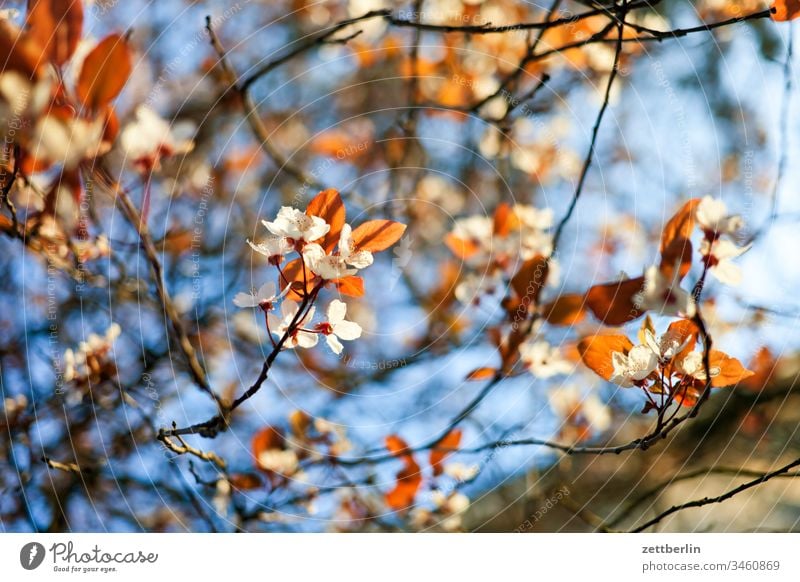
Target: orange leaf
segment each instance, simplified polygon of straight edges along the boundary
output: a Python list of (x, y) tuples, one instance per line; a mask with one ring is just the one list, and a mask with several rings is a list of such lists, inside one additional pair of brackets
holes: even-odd
[(454, 429), (439, 441), (431, 450), (429, 459), (433, 472), (434, 477), (442, 474), (443, 470), (443, 462), (453, 451), (450, 449), (456, 449), (460, 444), (462, 433), (461, 429)]
[(769, 383), (774, 375), (777, 364), (776, 360), (767, 346), (762, 346), (750, 362), (750, 366), (754, 372), (753, 376), (747, 378), (742, 382), (747, 388), (758, 392), (764, 389)]
[(674, 274), (675, 265), (679, 265), (680, 275), (681, 279), (688, 273), (691, 268), (692, 256), (692, 243), (688, 238), (680, 237), (676, 237), (672, 241), (662, 253), (660, 265), (660, 269), (662, 273), (666, 278), (671, 280)]
[(546, 282), (549, 270), (549, 265), (547, 260), (543, 255), (538, 255), (523, 263), (519, 270), (511, 279), (511, 286), (522, 301), (525, 302), (536, 304), (540, 293)]
[(644, 315), (633, 302), (634, 296), (641, 291), (644, 281), (644, 277), (638, 277), (633, 279), (592, 286), (586, 296), (586, 303), (590, 309), (599, 320), (608, 325), (620, 325)]
[(477, 253), (480, 247), (476, 242), (469, 240), (462, 239), (453, 235), (452, 233), (448, 233), (445, 237), (445, 244), (453, 253), (457, 257), (463, 260), (465, 260)]
[(583, 363), (598, 375), (606, 380), (610, 380), (613, 374), (612, 355), (613, 352), (620, 352), (626, 355), (633, 346), (633, 344), (626, 336), (620, 335), (613, 335), (595, 334), (595, 335), (584, 338), (578, 343), (578, 350), (581, 356)]
[(665, 335), (679, 344), (683, 344), (684, 341), (689, 340), (685, 348), (678, 354), (674, 355), (674, 360), (681, 361), (690, 352), (694, 350), (699, 333), (699, 329), (694, 322), (688, 319), (680, 319), (670, 324)]
[(556, 325), (574, 325), (582, 321), (586, 315), (584, 296), (579, 294), (564, 294), (553, 301), (545, 305), (542, 309), (544, 318), (551, 324)]
[(39, 45), (45, 58), (53, 62), (59, 67), (69, 60), (74, 53), (82, 34), (83, 22), (83, 8), (80, 0), (29, 0), (26, 21), (27, 32)]
[(373, 220), (361, 224), (353, 231), (352, 236), (355, 248), (358, 252), (362, 250), (373, 252), (381, 252), (397, 242), (402, 236), (406, 229), (406, 225), (390, 220)]
[(403, 509), (413, 504), (417, 492), (422, 482), (422, 477), (419, 465), (415, 461), (406, 442), (397, 435), (388, 435), (384, 441), (389, 452), (403, 461), (405, 466), (397, 475), (397, 482), (394, 489), (386, 493), (385, 498), (386, 504), (396, 510)]
[(281, 286), (283, 290), (287, 286), (287, 282), (292, 287), (286, 297), (294, 301), (302, 300), (304, 296), (303, 294), (304, 280), (306, 293), (310, 292), (314, 285), (313, 280), (313, 274), (305, 268), (304, 262), (301, 258), (297, 258), (286, 264), (282, 269), (283, 275), (281, 279)]
[(17, 71), (30, 78), (36, 78), (46, 63), (41, 57), (41, 48), (38, 42), (29, 35), (23, 33), (9, 21), (3, 18), (0, 21), (0, 61), (3, 71)]
[(132, 69), (132, 62), (131, 50), (125, 38), (118, 34), (111, 34), (98, 43), (87, 56), (83, 63), (76, 87), (78, 96), (87, 108), (97, 111), (104, 107), (118, 95), (127, 81)]
[(417, 492), (422, 482), (422, 476), (418, 465), (413, 462), (409, 464), (397, 474), (397, 481), (394, 489), (385, 494), (385, 500), (388, 506), (395, 510), (399, 510), (407, 508), (413, 504)]
[(517, 220), (510, 205), (506, 203), (502, 203), (495, 209), (493, 228), (493, 233), (498, 236), (502, 237), (506, 237)]
[(481, 367), (472, 371), (467, 375), (465, 379), (469, 381), (476, 381), (489, 379), (495, 376), (497, 372), (496, 368), (488, 367)]
[(749, 377), (755, 374), (751, 371), (746, 369), (739, 360), (721, 352), (712, 349), (709, 355), (711, 369), (718, 368), (720, 369), (719, 375), (712, 376), (712, 387), (723, 387), (732, 386)]
[(773, 13), (771, 16), (772, 20), (777, 21), (789, 21), (794, 19), (800, 17), (800, 0), (776, 0), (771, 7)]
[(338, 191), (334, 189), (328, 189), (321, 192), (310, 201), (306, 209), (306, 214), (310, 216), (316, 216), (325, 220), (330, 226), (330, 230), (323, 238), (320, 244), (326, 251), (331, 251), (336, 245), (339, 239), (342, 228), (345, 223), (346, 213), (344, 204)]
[(262, 486), (262, 482), (258, 475), (253, 473), (235, 473), (230, 475), (230, 483), (233, 488), (239, 490), (251, 490), (256, 489)]
[(689, 239), (695, 224), (695, 210), (701, 199), (695, 198), (687, 201), (672, 217), (665, 226), (662, 232), (661, 242), (659, 250), (663, 255), (665, 251), (675, 239), (680, 238)]
[(361, 297), (365, 294), (363, 278), (355, 276), (348, 276), (334, 281), (336, 288), (341, 294), (353, 297)]
[(263, 452), (270, 450), (283, 448), (284, 442), (284, 438), (280, 431), (274, 427), (270, 426), (269, 425), (257, 432), (252, 439), (251, 444), (252, 453), (254, 457), (256, 466), (260, 468), (259, 458)]
[(396, 435), (388, 435), (385, 439), (385, 443), (386, 447), (392, 455), (401, 458), (410, 456), (410, 448), (404, 439)]

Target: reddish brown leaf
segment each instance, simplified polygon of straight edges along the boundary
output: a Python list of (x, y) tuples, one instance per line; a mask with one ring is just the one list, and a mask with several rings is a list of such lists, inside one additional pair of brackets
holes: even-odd
[(262, 481), (257, 474), (251, 473), (235, 473), (230, 476), (230, 483), (233, 488), (239, 490), (251, 490), (256, 489), (262, 486)]
[(613, 352), (620, 352), (626, 355), (633, 346), (633, 344), (626, 336), (620, 335), (613, 335), (595, 334), (595, 335), (584, 338), (578, 343), (578, 350), (581, 356), (583, 363), (598, 375), (606, 380), (610, 380), (613, 374), (612, 355)]
[(768, 386), (774, 375), (776, 370), (777, 362), (768, 347), (762, 346), (758, 351), (748, 366), (753, 370), (753, 376), (746, 378), (742, 383), (751, 390), (759, 392)]
[(404, 509), (412, 505), (417, 492), (422, 482), (422, 477), (419, 465), (415, 461), (408, 445), (403, 439), (396, 435), (388, 435), (385, 440), (386, 447), (392, 455), (402, 460), (405, 466), (397, 475), (397, 481), (394, 489), (386, 493), (385, 498), (387, 505), (396, 510)]
[(589, 290), (586, 296), (586, 304), (593, 313), (599, 320), (608, 325), (620, 325), (638, 318), (644, 313), (634, 303), (634, 296), (642, 290), (644, 280), (643, 276), (632, 279), (593, 286)]
[(525, 306), (532, 304), (536, 305), (539, 295), (547, 280), (549, 269), (548, 261), (543, 255), (538, 255), (533, 258), (523, 263), (519, 270), (511, 279), (511, 286)]
[(46, 64), (46, 60), (42, 58), (42, 51), (37, 41), (29, 35), (23, 33), (7, 19), (0, 19), (0, 61), (3, 71), (16, 71), (28, 78), (35, 78)]
[(404, 457), (410, 455), (410, 448), (404, 439), (396, 435), (388, 435), (385, 439), (385, 443), (386, 447), (393, 456), (400, 457)]
[(338, 242), (342, 228), (345, 224), (346, 212), (344, 204), (338, 191), (334, 189), (328, 189), (321, 192), (310, 201), (306, 209), (306, 214), (310, 216), (316, 216), (325, 220), (330, 226), (330, 230), (319, 243), (325, 250), (329, 252), (335, 247)]
[(334, 281), (337, 291), (342, 294), (353, 297), (362, 297), (365, 292), (363, 278), (356, 276), (348, 276)]
[(753, 372), (744, 368), (740, 361), (719, 351), (711, 350), (709, 357), (711, 368), (720, 368), (719, 374), (712, 377), (712, 387), (723, 387), (732, 386), (749, 377), (753, 376)]
[(493, 226), (493, 230), (494, 234), (500, 237), (506, 237), (517, 220), (510, 205), (506, 203), (501, 203), (495, 210)]
[(28, 33), (40, 47), (45, 58), (60, 66), (67, 62), (74, 53), (82, 35), (83, 21), (83, 8), (80, 0), (29, 0), (26, 21)]
[(454, 429), (438, 442), (431, 450), (429, 457), (429, 461), (433, 471), (433, 476), (438, 476), (442, 474), (443, 470), (443, 462), (459, 445), (461, 440), (462, 432), (460, 429)]
[(445, 244), (453, 253), (457, 257), (463, 260), (465, 260), (477, 253), (480, 247), (476, 242), (459, 238), (450, 233), (445, 236)]
[(777, 21), (789, 21), (794, 19), (800, 17), (800, 0), (776, 0), (771, 7), (773, 13), (771, 16), (772, 20)]
[(313, 274), (305, 268), (304, 262), (301, 258), (297, 258), (286, 264), (282, 269), (283, 276), (280, 281), (282, 290), (288, 285), (291, 285), (291, 289), (286, 296), (289, 299), (296, 301), (302, 300), (304, 296), (303, 290), (305, 285), (305, 292), (307, 293), (311, 291), (314, 285), (313, 278)]
[(660, 269), (664, 276), (671, 280), (674, 275), (676, 265), (679, 265), (681, 279), (688, 273), (691, 268), (692, 258), (692, 244), (689, 239), (681, 237), (676, 237), (672, 241), (662, 253), (660, 265)]
[(373, 252), (379, 252), (384, 250), (399, 241), (406, 229), (406, 225), (390, 220), (371, 220), (360, 225), (353, 231), (352, 236), (356, 250), (363, 250)]
[(564, 294), (553, 301), (543, 306), (542, 311), (544, 317), (548, 323), (555, 325), (574, 325), (584, 320), (586, 315), (586, 309), (585, 296), (578, 294)]
[(256, 466), (260, 468), (258, 460), (262, 453), (268, 450), (283, 448), (284, 442), (284, 438), (280, 431), (274, 427), (270, 426), (266, 426), (255, 434), (252, 439), (251, 447)]
[(405, 509), (413, 505), (415, 497), (422, 483), (422, 477), (419, 466), (415, 463), (410, 463), (397, 474), (397, 480), (395, 488), (385, 494), (385, 500), (388, 506), (395, 510), (400, 510)]
[(695, 210), (701, 199), (694, 198), (687, 201), (666, 224), (662, 232), (661, 242), (659, 250), (663, 254), (673, 241), (678, 238), (689, 239), (695, 224)]
[(689, 352), (693, 351), (700, 332), (695, 323), (688, 319), (681, 319), (671, 323), (668, 328), (666, 335), (671, 339), (682, 345), (688, 339), (687, 345), (680, 353), (675, 355), (674, 360), (681, 361)]
[(489, 379), (493, 377), (497, 374), (497, 369), (490, 367), (481, 367), (472, 371), (467, 375), (465, 379), (469, 381), (476, 381)]
[(98, 111), (110, 103), (120, 92), (127, 81), (132, 69), (132, 61), (131, 50), (125, 38), (118, 34), (111, 34), (98, 43), (87, 56), (83, 63), (77, 84), (76, 91), (83, 104), (91, 110)]

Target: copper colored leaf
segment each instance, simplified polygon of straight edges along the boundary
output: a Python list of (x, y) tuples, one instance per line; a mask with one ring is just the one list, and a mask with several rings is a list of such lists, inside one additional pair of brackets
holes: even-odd
[(267, 426), (255, 434), (252, 439), (251, 446), (253, 455), (256, 460), (256, 464), (258, 464), (258, 460), (261, 454), (267, 450), (278, 449), (282, 448), (285, 440), (279, 430), (271, 426)]
[(633, 346), (632, 342), (625, 336), (621, 335), (610, 335), (597, 334), (581, 339), (578, 345), (578, 350), (584, 364), (601, 377), (609, 381), (613, 374), (612, 355), (613, 352), (620, 352), (626, 355)]
[(36, 40), (21, 31), (8, 20), (0, 18), (0, 60), (3, 72), (16, 71), (29, 78), (35, 78), (46, 63), (42, 56), (41, 48)]
[(363, 296), (365, 292), (363, 278), (356, 276), (348, 276), (334, 281), (337, 291), (342, 294), (353, 297), (359, 297)]
[(524, 262), (518, 271), (511, 279), (511, 286), (518, 296), (524, 303), (536, 305), (540, 293), (546, 282), (549, 269), (548, 261), (543, 255), (538, 255)]
[(336, 245), (339, 239), (342, 228), (345, 224), (346, 212), (344, 204), (338, 191), (334, 189), (328, 189), (321, 192), (311, 200), (306, 209), (306, 214), (310, 216), (316, 216), (325, 220), (330, 226), (330, 230), (319, 243), (326, 251), (331, 251)]
[(397, 474), (397, 481), (395, 487), (390, 491), (385, 494), (385, 500), (388, 506), (395, 510), (400, 510), (405, 509), (413, 505), (416, 494), (419, 489), (422, 482), (422, 477), (419, 466), (413, 462), (409, 464)]
[(659, 251), (663, 254), (673, 241), (678, 238), (689, 239), (695, 224), (695, 210), (700, 201), (699, 199), (695, 198), (686, 202), (672, 217), (667, 223), (663, 229)]
[(564, 294), (553, 301), (543, 306), (542, 311), (544, 317), (548, 323), (555, 325), (574, 325), (584, 320), (586, 315), (585, 300), (584, 296), (579, 294)]
[(681, 279), (688, 273), (691, 268), (692, 256), (692, 243), (688, 238), (680, 237), (675, 237), (662, 253), (660, 265), (660, 270), (666, 278), (671, 280), (673, 278), (676, 264), (679, 268)]
[(256, 489), (262, 486), (262, 482), (258, 475), (253, 473), (235, 473), (230, 475), (230, 483), (233, 488), (239, 490), (251, 490)]
[(502, 237), (507, 236), (516, 221), (516, 218), (509, 204), (506, 203), (502, 203), (496, 208), (493, 223), (493, 231), (495, 235)]
[(438, 442), (431, 450), (429, 457), (429, 461), (433, 471), (433, 476), (438, 476), (442, 474), (443, 470), (443, 462), (459, 445), (461, 440), (462, 432), (460, 429), (454, 429)]
[(414, 499), (422, 481), (422, 477), (419, 465), (415, 461), (406, 442), (397, 435), (388, 435), (385, 440), (386, 447), (392, 455), (402, 460), (405, 466), (397, 475), (397, 481), (394, 489), (386, 493), (385, 498), (387, 505), (396, 510), (404, 509), (413, 504)]
[(632, 279), (592, 286), (586, 296), (586, 302), (589, 308), (598, 319), (608, 325), (621, 325), (639, 317), (644, 313), (634, 304), (634, 296), (642, 290), (644, 280), (643, 276)]
[(745, 379), (742, 383), (748, 388), (754, 391), (759, 392), (768, 386), (774, 375), (776, 368), (777, 362), (768, 347), (762, 346), (757, 352), (751, 361), (749, 365), (753, 371), (753, 375)]
[(281, 287), (283, 290), (287, 285), (291, 285), (291, 289), (288, 293), (286, 297), (294, 301), (298, 301), (302, 300), (304, 296), (303, 291), (305, 285), (305, 292), (310, 292), (314, 284), (312, 281), (312, 273), (305, 269), (304, 263), (302, 259), (298, 258), (289, 262), (282, 268)]
[(390, 220), (373, 220), (361, 224), (353, 231), (352, 236), (356, 250), (361, 251), (379, 252), (384, 250), (399, 241), (406, 229), (406, 225)]
[(666, 334), (670, 339), (676, 342), (680, 345), (687, 341), (686, 345), (680, 353), (675, 355), (674, 359), (679, 361), (683, 359), (689, 352), (693, 350), (700, 332), (696, 324), (688, 319), (681, 319), (671, 323), (668, 328)]
[(476, 381), (490, 379), (497, 374), (497, 369), (490, 367), (480, 367), (468, 373), (465, 379), (469, 381)]
[(451, 233), (448, 233), (445, 238), (445, 243), (455, 256), (463, 260), (467, 259), (476, 254), (480, 248), (478, 244), (473, 241), (460, 238), (455, 236)]
[(776, 0), (771, 7), (772, 13), (771, 18), (775, 21), (789, 21), (794, 19), (800, 17), (800, 0)]
[(717, 387), (724, 387), (736, 385), (741, 381), (755, 374), (743, 366), (739, 360), (721, 352), (712, 349), (709, 355), (711, 369), (719, 368), (719, 374), (712, 376), (712, 386)]
[(80, 0), (29, 0), (26, 21), (28, 33), (40, 47), (45, 58), (60, 66), (67, 62), (74, 53), (82, 35), (83, 21), (83, 8)]
[(118, 95), (127, 81), (132, 69), (131, 51), (125, 38), (118, 34), (111, 34), (98, 43), (87, 56), (83, 63), (76, 87), (78, 96), (87, 108), (97, 111), (104, 107)]

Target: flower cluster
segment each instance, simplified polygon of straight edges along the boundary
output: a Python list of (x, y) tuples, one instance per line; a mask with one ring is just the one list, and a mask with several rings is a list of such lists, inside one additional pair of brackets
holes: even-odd
[(734, 385), (753, 374), (744, 368), (738, 360), (716, 350), (709, 350), (707, 363), (704, 352), (695, 350), (700, 331), (692, 321), (685, 319), (674, 321), (663, 335), (657, 336), (649, 316), (644, 322), (639, 333), (639, 344), (635, 345), (625, 336), (612, 334), (597, 334), (583, 339), (578, 345), (583, 362), (591, 369), (605, 379), (620, 386), (641, 388), (648, 398), (648, 403), (644, 410), (654, 409), (662, 411), (674, 403), (692, 406), (708, 386), (721, 387)]
[(699, 249), (704, 261), (708, 268), (708, 272), (715, 276), (720, 282), (732, 285), (737, 285), (741, 282), (742, 276), (740, 267), (733, 263), (733, 259), (741, 255), (749, 249), (749, 245), (742, 247), (738, 247), (731, 238), (743, 227), (743, 219), (737, 215), (728, 215), (726, 206), (723, 201), (706, 196), (697, 204), (696, 215), (697, 224), (704, 234)]
[[(551, 209), (539, 209), (529, 205), (519, 204), (512, 205), (500, 204), (493, 216), (475, 215), (457, 220), (445, 241), (453, 253), (462, 260), (469, 270), (455, 290), (456, 298), (465, 304), (478, 303), (482, 295), (490, 294), (503, 285), (504, 280), (512, 277), (520, 262), (529, 261), (537, 257), (548, 257), (552, 251), (552, 237), (549, 231), (553, 225), (553, 214)], [(549, 267), (551, 272), (548, 280), (553, 281), (555, 263), (551, 259)]]
[(68, 403), (73, 404), (79, 403), (83, 400), (84, 392), (105, 379), (115, 376), (117, 371), (113, 358), (109, 358), (114, 343), (121, 333), (121, 327), (116, 323), (112, 323), (103, 336), (93, 333), (89, 334), (86, 340), (81, 342), (76, 350), (68, 349), (64, 352), (61, 382), (72, 384), (75, 389), (68, 392), (67, 399)]
[[(271, 236), (260, 242), (247, 241), (253, 250), (266, 258), (268, 264), (277, 270), (279, 283), (268, 282), (250, 293), (238, 293), (234, 298), (234, 304), (243, 308), (258, 308), (265, 313), (267, 330), (275, 349), (312, 348), (322, 336), (335, 355), (343, 351), (341, 340), (351, 341), (359, 338), (363, 331), (358, 324), (346, 319), (347, 305), (339, 299), (331, 300), (325, 311), (325, 320), (315, 323), (316, 303), (322, 289), (330, 285), (342, 294), (358, 297), (364, 294), (363, 280), (356, 274), (373, 263), (373, 254), (386, 249), (399, 240), (405, 230), (404, 225), (389, 220), (374, 220), (363, 223), (355, 229), (345, 222), (345, 209), (339, 193), (334, 190), (325, 190), (313, 199), (305, 211), (286, 206), (282, 207), (273, 221), (262, 221)], [(287, 257), (294, 253), (300, 256), (287, 262)], [(279, 314), (273, 313), (280, 302)]]

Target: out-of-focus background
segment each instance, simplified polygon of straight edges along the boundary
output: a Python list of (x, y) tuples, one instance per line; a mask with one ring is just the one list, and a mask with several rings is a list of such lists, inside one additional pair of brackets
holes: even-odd
[[(260, 311), (234, 307), (233, 295), (275, 279), (275, 270), (246, 244), (267, 237), (261, 220), (272, 220), (283, 204), (301, 209), (324, 187), (340, 190), (351, 223), (386, 217), (409, 225), (402, 239), (364, 272), (365, 296), (347, 300), (348, 316), (365, 330), (337, 356), (326, 347), (281, 352), (262, 389), (233, 414), (229, 429), (211, 439), (187, 435), (180, 455), (156, 439), (158, 429), (192, 425), (215, 415), (215, 402), (197, 388), (159, 297), (151, 261), (113, 193), (84, 170), (80, 197), (61, 196), (57, 210), (47, 207), (54, 169), (6, 182), (0, 241), (0, 527), (4, 531), (599, 531), (632, 529), (672, 506), (722, 494), (799, 458), (797, 395), (800, 264), (796, 77), (791, 52), (792, 22), (773, 22), (761, 0), (629, 2), (623, 43), (617, 44), (616, 7), (610, 2), (477, 0), (342, 1), (84, 1), (83, 36), (72, 58), (77, 63), (108, 33), (122, 33), (133, 51), (132, 72), (114, 105), (122, 133), (93, 163), (122, 184), (146, 222), (172, 304), (214, 392), (231, 399), (251, 385), (271, 347)], [(491, 330), (503, 317), (507, 280), (474, 302), (457, 290), (473, 268), (444, 243), (460, 218), (492, 216), (501, 202), (553, 210), (544, 230), (550, 238), (574, 200), (591, 143), (593, 153), (577, 203), (562, 233), (541, 302), (642, 271), (658, 261), (661, 227), (686, 200), (711, 195), (744, 219), (740, 284), (730, 286), (710, 277), (703, 291), (703, 314), (715, 347), (737, 358), (756, 374), (732, 388), (716, 390), (697, 416), (645, 450), (574, 455), (546, 446), (502, 445), (528, 438), (599, 447), (630, 442), (652, 430), (653, 414), (642, 414), (643, 393), (606, 382), (571, 357), (577, 339), (600, 328), (596, 319), (534, 330), (563, 353), (569, 367), (549, 377), (523, 372), (504, 379), (481, 399), (487, 381), (465, 379), (471, 371), (499, 364)], [(665, 531), (790, 531), (800, 523), (800, 487), (792, 469), (725, 501), (677, 512), (655, 525)], [(404, 459), (370, 461), (389, 435), (399, 435), (412, 447), (429, 442), (464, 411), (461, 441), (437, 475), (425, 451), (414, 456), (420, 476), (410, 509), (386, 505)], [(130, 156), (150, 131), (171, 146), (145, 167)], [(267, 462), (254, 438), (268, 427), (283, 439)], [(23, 27), (26, 2), (2, 2), (3, 19)], [(20, 224), (48, 215), (17, 237), (10, 208)], [(65, 62), (61, 77), (70, 85), (80, 67)], [(654, 326), (662, 332), (674, 318), (653, 313)], [(697, 260), (684, 285), (690, 288), (703, 270)], [(559, 21), (560, 26), (516, 27), (510, 24)], [(352, 463), (313, 457), (318, 448)], [(642, 323), (639, 319), (622, 328), (632, 338)], [(169, 125), (169, 139), (152, 119), (152, 113)], [(383, 8), (390, 17), (357, 18)], [(220, 45), (209, 43), (207, 16)], [(657, 38), (650, 31), (690, 30)], [(728, 23), (698, 31), (701, 23)]]

